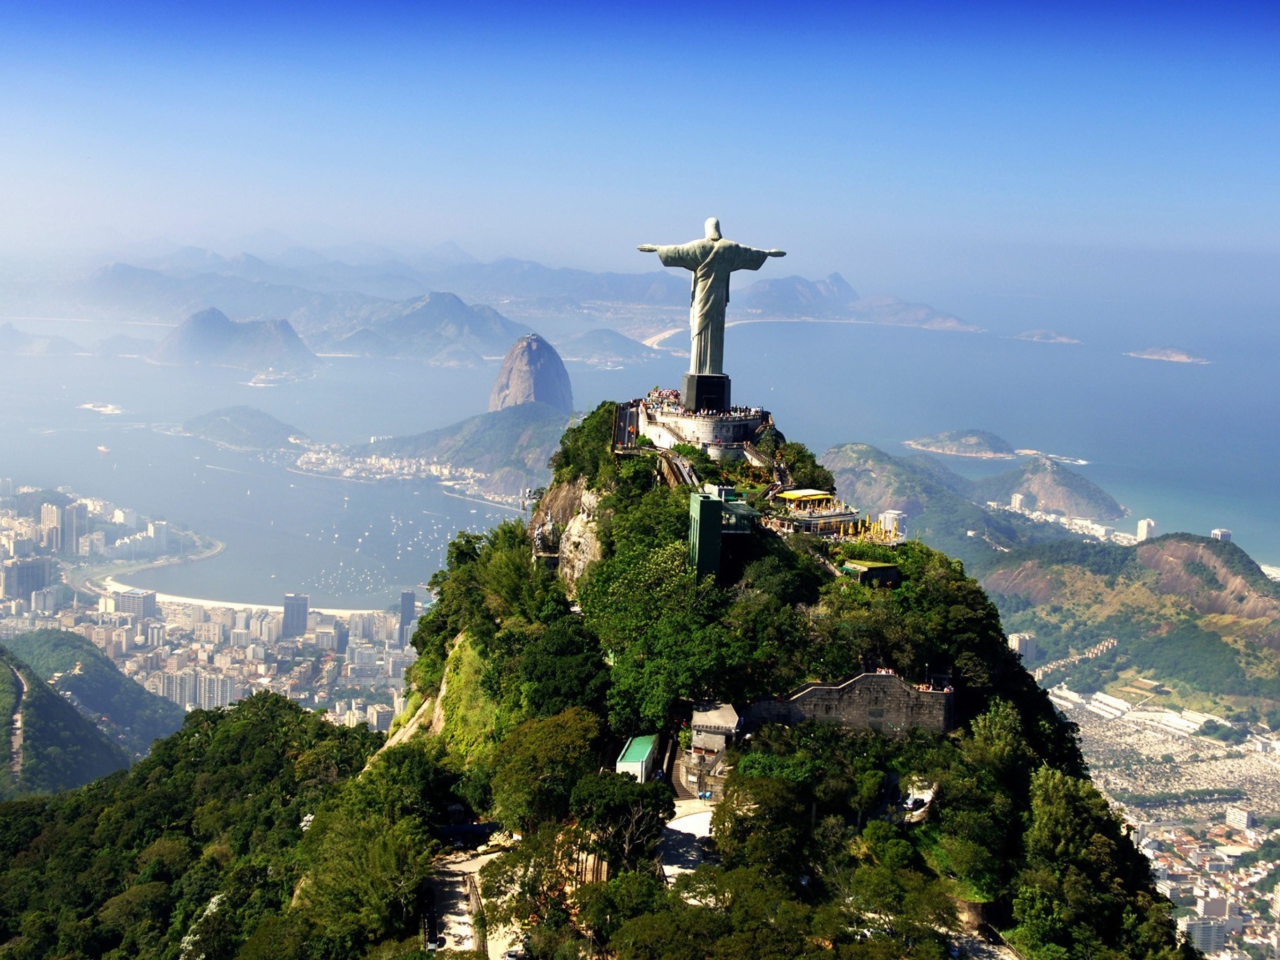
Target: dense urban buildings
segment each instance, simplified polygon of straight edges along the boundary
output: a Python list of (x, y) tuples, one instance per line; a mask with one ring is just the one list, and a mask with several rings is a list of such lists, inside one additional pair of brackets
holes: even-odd
[(310, 599), (308, 595), (294, 594), (286, 594), (284, 598), (284, 609), (281, 633), (282, 638), (289, 638), (301, 636), (306, 632)]
[(414, 591), (403, 591), (400, 600), (400, 630), (402, 643), (407, 643), (417, 623), (416, 602), (416, 595)]

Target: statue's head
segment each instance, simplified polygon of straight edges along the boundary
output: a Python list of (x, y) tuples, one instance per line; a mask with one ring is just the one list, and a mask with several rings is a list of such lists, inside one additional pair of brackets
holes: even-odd
[(709, 240), (718, 240), (722, 238), (720, 230), (719, 218), (711, 217), (705, 221), (705, 238)]

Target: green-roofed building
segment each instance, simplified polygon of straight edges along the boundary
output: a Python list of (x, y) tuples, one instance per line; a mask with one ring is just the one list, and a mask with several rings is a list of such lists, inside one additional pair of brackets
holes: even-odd
[(625, 745), (616, 762), (616, 771), (621, 774), (630, 774), (643, 784), (648, 780), (656, 761), (659, 736), (655, 734), (630, 738)]
[(902, 577), (898, 566), (892, 563), (864, 560), (846, 561), (840, 568), (844, 574), (855, 579), (861, 584), (867, 586), (877, 586), (895, 590), (902, 585)]

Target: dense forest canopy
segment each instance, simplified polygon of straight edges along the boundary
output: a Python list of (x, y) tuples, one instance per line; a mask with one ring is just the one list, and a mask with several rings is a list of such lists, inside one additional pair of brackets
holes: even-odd
[[(335, 727), (277, 697), (262, 694), (222, 712), (198, 712), (132, 770), (67, 794), (0, 806), (0, 941), (14, 957), (411, 957), (434, 861), (453, 821), (475, 815), (519, 835), (480, 871), (486, 927), (515, 926), (538, 958), (942, 958), (960, 913), (977, 904), (1029, 960), (1180, 957), (1168, 903), (1155, 894), (1146, 864), (1086, 775), (1074, 733), (1008, 650), (996, 610), (958, 562), (914, 542), (895, 550), (752, 533), (719, 577), (696, 578), (687, 561), (688, 489), (670, 489), (651, 450), (616, 459), (610, 447), (613, 407), (606, 403), (566, 434), (553, 464), (558, 483), (580, 482), (602, 496), (594, 520), (601, 555), (568, 596), (564, 580), (532, 558), (530, 534), (514, 521), (482, 534), (459, 533), (431, 584), (436, 600), (418, 625), (411, 706), (432, 727), (373, 757), (382, 735)], [(725, 797), (713, 813), (713, 847), (704, 863), (669, 886), (654, 863), (663, 828), (675, 808), (670, 786), (608, 772), (623, 740), (632, 733), (677, 733), (698, 698), (745, 703), (878, 666), (912, 681), (945, 672), (954, 688), (957, 730), (889, 737), (830, 725), (765, 726), (730, 750)], [(903, 571), (900, 589), (874, 589), (829, 572), (842, 559), (889, 559)], [(923, 822), (905, 822), (901, 802), (912, 785), (929, 785), (933, 798)], [(584, 856), (607, 864), (607, 879), (587, 883), (576, 871)], [(793, 446), (790, 456), (801, 469), (813, 461)]]

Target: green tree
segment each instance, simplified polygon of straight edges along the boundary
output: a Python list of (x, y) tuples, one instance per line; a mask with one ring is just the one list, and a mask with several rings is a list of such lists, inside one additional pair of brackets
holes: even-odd
[(666, 823), (675, 816), (674, 793), (666, 781), (637, 782), (632, 776), (611, 772), (587, 774), (573, 787), (570, 808), (588, 839), (588, 846), (607, 860), (613, 870), (638, 869), (643, 861), (652, 859)]
[(1171, 904), (1152, 893), (1149, 866), (1124, 835), (1118, 819), (1092, 784), (1044, 766), (1034, 774), (1031, 784), (1031, 822), (1026, 834), (1027, 862), (1013, 906), (1018, 925), (1016, 940), (1036, 956), (1070, 956), (1091, 954), (1100, 957), (1171, 958), (1184, 955), (1174, 944)]
[(394, 933), (408, 932), (428, 876), (434, 845), (426, 840), (424, 826), (411, 816), (389, 826), (382, 817), (338, 818), (328, 827), (315, 862), (300, 893), (320, 932), (332, 942), (355, 946), (376, 941)]
[(796, 442), (787, 442), (779, 447), (777, 453), (789, 468), (794, 485), (799, 488), (819, 489), (834, 492), (836, 488), (835, 480), (831, 472), (820, 464), (812, 452), (803, 444)]
[(496, 816), (511, 831), (529, 833), (542, 823), (563, 820), (569, 813), (570, 796), (575, 783), (591, 770), (595, 762), (594, 745), (600, 730), (598, 718), (580, 707), (573, 707), (552, 717), (527, 721), (516, 728), (497, 748), (494, 759), (493, 803)]
[(608, 671), (598, 642), (587, 631), (579, 618), (565, 615), (551, 624), (525, 648), (519, 668), (524, 709), (531, 717), (548, 717), (576, 705), (597, 714), (603, 712), (609, 681)]

